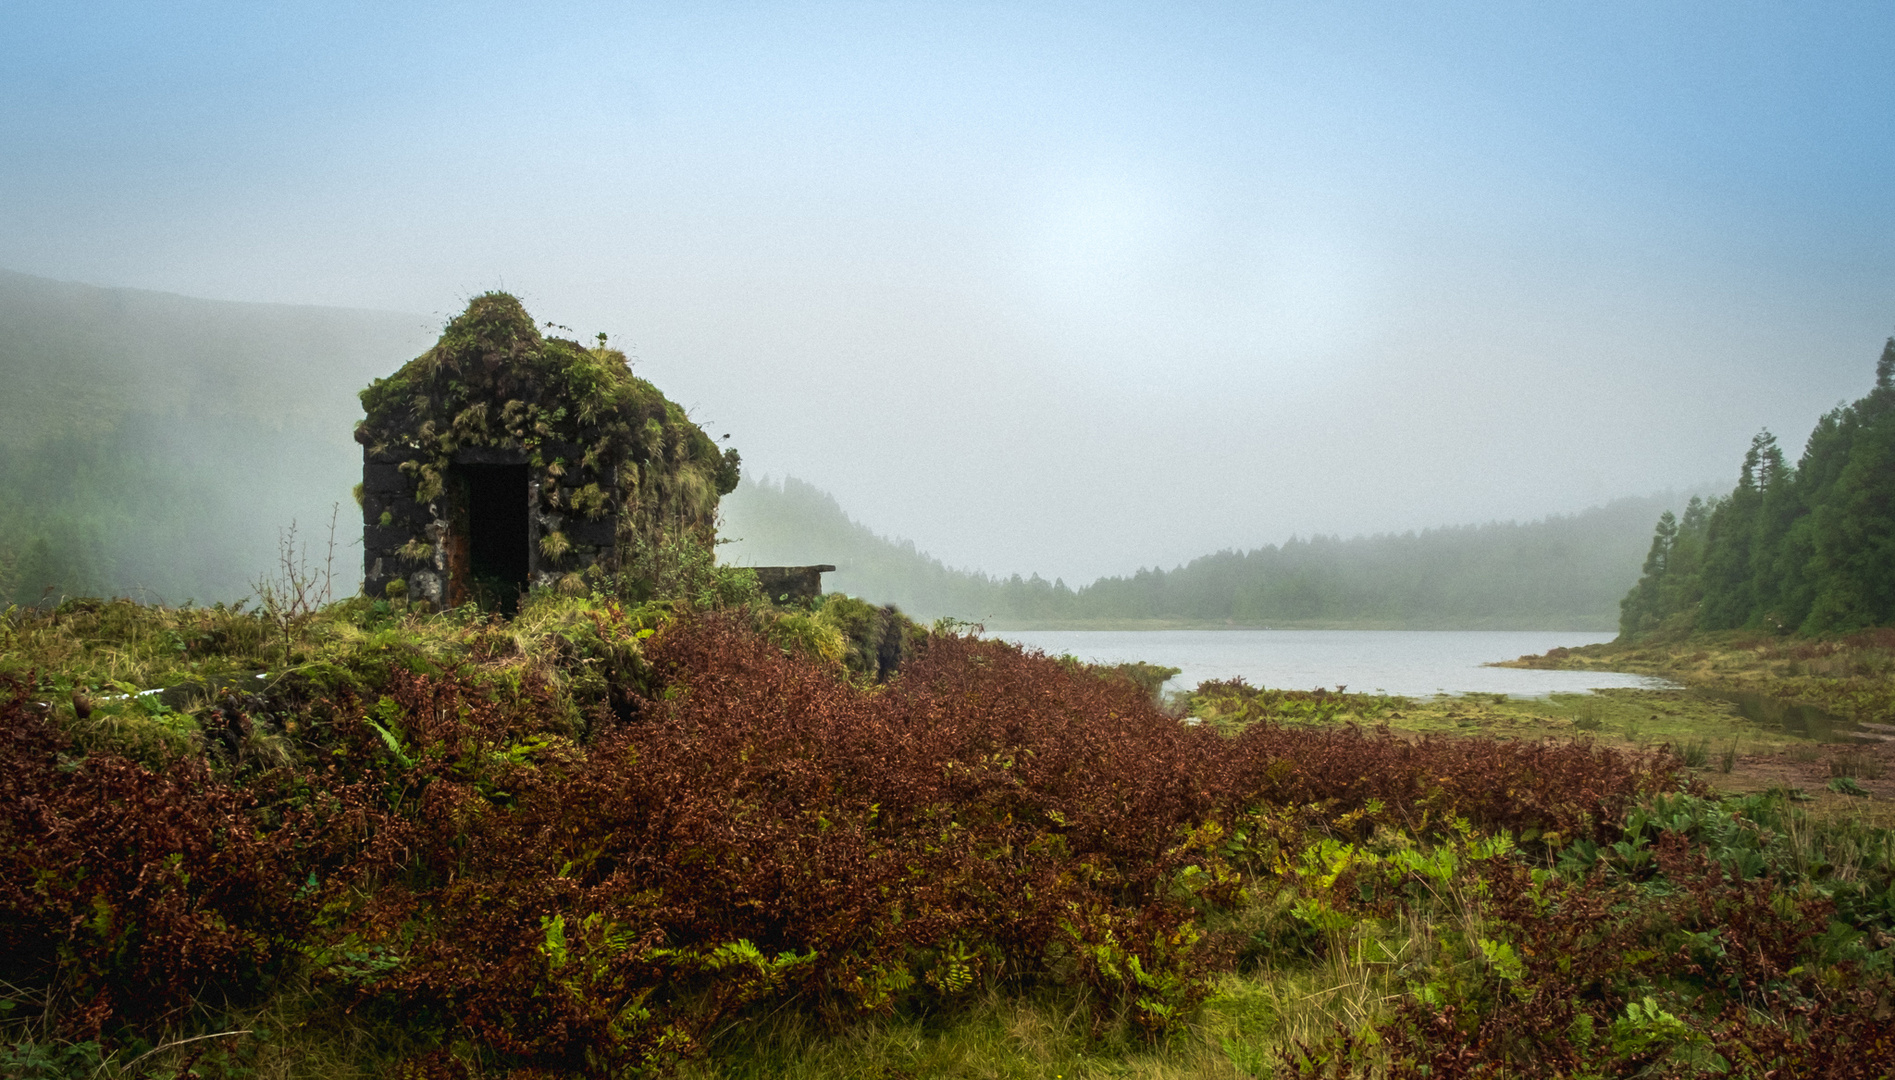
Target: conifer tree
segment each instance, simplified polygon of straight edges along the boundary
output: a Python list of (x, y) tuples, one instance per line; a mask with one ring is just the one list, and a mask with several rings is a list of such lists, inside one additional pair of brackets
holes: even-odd
[(1797, 522), (1807, 513), (1798, 488), (1798, 471), (1787, 464), (1782, 450), (1774, 436), (1765, 431), (1759, 450), (1758, 484), (1760, 496), (1751, 544), (1750, 564), (1753, 569), (1749, 600), (1751, 607), (1743, 625), (1776, 633), (1793, 630), (1802, 620), (1808, 605), (1802, 591), (1802, 566), (1796, 551)]
[(1895, 623), (1895, 388), (1888, 381), (1895, 364), (1895, 343), (1890, 343), (1877, 366), (1877, 389), (1840, 413), (1836, 423), (1838, 450), (1831, 451), (1833, 476), (1810, 518), (1810, 565), (1813, 582), (1813, 603), (1802, 629), (1812, 633), (1845, 631)]
[(1704, 599), (1700, 616), (1700, 629), (1731, 629), (1744, 625), (1754, 608), (1753, 552), (1763, 495), (1760, 485), (1760, 474), (1767, 476), (1771, 464), (1766, 455), (1766, 448), (1774, 447), (1774, 437), (1765, 431), (1756, 436), (1746, 454), (1738, 485), (1711, 515), (1707, 532), (1707, 548), (1703, 573)]
[(1702, 569), (1709, 519), (1716, 502), (1709, 504), (1695, 495), (1688, 504), (1679, 524), (1668, 555), (1666, 576), (1660, 595), (1661, 619), (1667, 629), (1688, 631), (1694, 623), (1698, 606), (1702, 598)]
[(1675, 516), (1668, 510), (1661, 514), (1639, 581), (1621, 603), (1621, 635), (1629, 639), (1655, 629), (1664, 616), (1661, 597), (1665, 586), (1669, 561), (1678, 530)]

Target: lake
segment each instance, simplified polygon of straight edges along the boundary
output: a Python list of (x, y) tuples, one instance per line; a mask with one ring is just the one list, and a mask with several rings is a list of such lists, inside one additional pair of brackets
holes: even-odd
[(1527, 698), (1616, 687), (1664, 688), (1672, 685), (1663, 680), (1632, 674), (1492, 668), (1483, 664), (1608, 640), (1614, 635), (1604, 632), (1263, 630), (1057, 631), (989, 631), (989, 635), (1057, 655), (1070, 654), (1083, 661), (1110, 664), (1141, 661), (1183, 669), (1181, 675), (1165, 685), (1168, 690), (1190, 689), (1205, 680), (1241, 677), (1254, 686), (1302, 690), (1346, 686), (1350, 691), (1424, 697), (1440, 694), (1495, 693)]

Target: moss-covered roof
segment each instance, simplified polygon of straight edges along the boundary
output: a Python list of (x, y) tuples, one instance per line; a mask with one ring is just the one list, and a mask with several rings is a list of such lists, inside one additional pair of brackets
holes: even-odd
[(542, 335), (517, 297), (495, 291), (472, 299), (465, 311), (450, 322), (434, 346), (389, 377), (377, 380), (360, 394), (366, 414), (355, 437), (374, 454), (414, 463), (420, 501), (439, 494), (442, 474), (456, 452), (465, 448), (518, 447), (553, 480), (575, 488), (588, 483), (616, 483), (629, 497), (625, 503), (708, 526), (718, 497), (736, 487), (739, 460), (735, 450), (720, 452), (712, 440), (652, 384), (633, 374), (622, 351)]

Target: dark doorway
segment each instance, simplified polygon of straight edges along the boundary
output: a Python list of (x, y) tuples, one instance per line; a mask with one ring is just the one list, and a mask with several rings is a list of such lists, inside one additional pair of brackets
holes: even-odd
[(530, 550), (528, 490), (529, 472), (527, 465), (468, 464), (456, 466), (466, 486), (469, 592), (481, 609), (516, 614), (521, 594), (527, 589), (530, 571)]

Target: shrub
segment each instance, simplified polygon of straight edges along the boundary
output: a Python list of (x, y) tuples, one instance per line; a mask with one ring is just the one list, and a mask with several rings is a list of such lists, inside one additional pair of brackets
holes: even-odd
[(282, 941), (309, 915), (284, 849), (264, 828), (254, 798), (216, 779), (204, 759), (184, 756), (157, 770), (111, 754), (70, 757), (72, 745), (16, 679), (0, 686), (0, 950), (9, 983), (56, 986), (64, 1029), (74, 1036), (96, 1036), (107, 1022), (154, 1022), (174, 1018), (210, 987), (250, 991), (286, 957)]
[[(361, 600), (328, 647), (334, 663), (307, 665), (254, 701), (226, 700), (218, 724), (294, 743), (289, 765), (215, 754), (142, 765), (103, 749), (83, 756), (18, 682), (5, 703), (0, 765), (0, 935), (16, 981), (59, 988), (73, 1033), (107, 1039), (210, 1000), (241, 1000), (292, 968), (362, 1016), (383, 1016), (436, 1055), (417, 1068), (609, 1073), (665, 1064), (693, 1051), (732, 1018), (790, 1001), (832, 1017), (955, 1004), (985, 985), (1082, 987), (1096, 1021), (1163, 1033), (1179, 1023), (1245, 943), (1213, 927), (1217, 911), (1280, 896), (1285, 941), (1314, 954), (1362, 914), (1414, 901), (1412, 883), (1512, 851), (1513, 840), (1475, 838), (1506, 829), (1537, 853), (1623, 842), (1627, 811), (1648, 793), (1678, 785), (1675, 759), (1637, 759), (1593, 747), (1432, 738), (1412, 743), (1355, 727), (1252, 722), (1236, 735), (1168, 717), (1135, 679), (968, 636), (930, 634), (865, 605), (798, 616), (851, 644), (900, 632), (900, 671), (849, 669), (753, 610), (667, 615), (670, 605), (534, 597), (512, 623), (460, 613), (419, 620)], [(1536, 962), (1493, 944), (1489, 967)]]

